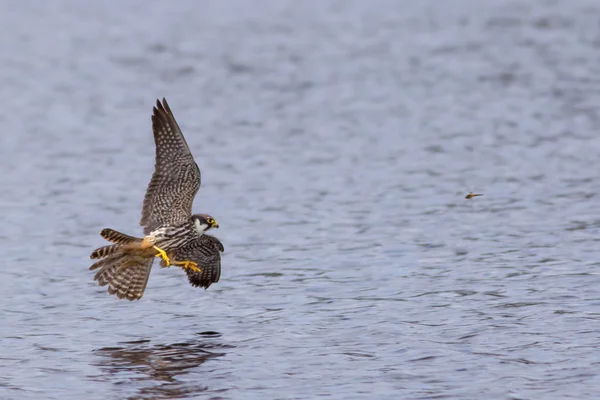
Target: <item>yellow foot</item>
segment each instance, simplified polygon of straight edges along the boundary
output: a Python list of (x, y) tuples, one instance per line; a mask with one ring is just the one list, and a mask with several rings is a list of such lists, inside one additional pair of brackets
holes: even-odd
[(194, 272), (200, 272), (203, 270), (202, 269), (197, 267), (197, 263), (190, 261), (173, 261), (172, 264), (180, 266), (184, 269), (189, 269)]
[(158, 254), (156, 254), (157, 259), (158, 258), (162, 258), (164, 261), (167, 267), (171, 265), (169, 258), (164, 250), (161, 249), (156, 246), (153, 246), (153, 247), (157, 252), (158, 250)]

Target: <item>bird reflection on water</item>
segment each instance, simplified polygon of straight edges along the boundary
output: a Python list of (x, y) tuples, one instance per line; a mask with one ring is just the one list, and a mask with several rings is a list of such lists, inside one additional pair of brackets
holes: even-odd
[(108, 347), (95, 350), (95, 354), (100, 356), (100, 361), (94, 364), (108, 375), (99, 378), (103, 380), (111, 380), (118, 384), (133, 384), (140, 387), (137, 394), (130, 399), (154, 399), (177, 398), (211, 390), (205, 383), (191, 383), (177, 379), (187, 374), (194, 368), (198, 367), (209, 359), (224, 356), (224, 350), (234, 347), (214, 341), (221, 334), (214, 332), (204, 332), (199, 334), (201, 338), (178, 343), (150, 345), (150, 340), (143, 340), (128, 342), (123, 342), (121, 347)]

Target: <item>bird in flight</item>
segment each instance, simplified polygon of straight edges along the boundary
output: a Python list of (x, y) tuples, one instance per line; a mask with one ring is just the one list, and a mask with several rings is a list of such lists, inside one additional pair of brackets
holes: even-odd
[(476, 194), (472, 192), (471, 192), (465, 196), (466, 199), (470, 199), (477, 196), (483, 196), (483, 194)]
[(100, 269), (93, 278), (101, 286), (108, 286), (108, 293), (116, 295), (119, 299), (138, 300), (143, 296), (155, 256), (161, 259), (161, 266), (166, 267), (171, 265), (181, 267), (185, 271), (192, 286), (208, 288), (212, 284), (219, 281), (221, 269), (221, 252), (225, 251), (222, 244), (216, 237), (205, 234), (211, 229), (220, 227), (214, 218), (207, 214), (192, 214), (192, 203), (201, 183), (201, 175), (183, 135), (166, 100), (163, 97), (162, 104), (159, 100), (153, 109), (152, 126), (156, 149), (155, 158), (155, 169), (147, 189), (143, 203), (140, 225), (144, 227), (144, 237), (140, 238), (132, 236), (108, 228), (101, 230), (100, 235), (112, 244), (101, 247), (92, 252), (90, 259), (100, 259), (88, 269), (93, 270)]

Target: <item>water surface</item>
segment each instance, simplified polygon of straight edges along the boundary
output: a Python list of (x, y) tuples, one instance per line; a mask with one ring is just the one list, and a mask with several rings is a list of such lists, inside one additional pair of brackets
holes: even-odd
[[(5, 2), (0, 13), (0, 85), (4, 100), (0, 110), (0, 248), (2, 252), (0, 306), (0, 399), (309, 399), (323, 397), (346, 399), (597, 399), (600, 391), (598, 366), (600, 304), (598, 267), (600, 227), (599, 176), (600, 30), (598, 1), (491, 0), (359, 1), (170, 2), (60, 2)], [(222, 227), (216, 232), (225, 245), (222, 280), (205, 291), (189, 286), (182, 270), (154, 268), (144, 298), (138, 302), (117, 301), (93, 283), (88, 254), (103, 242), (97, 233), (105, 226), (138, 235), (141, 201), (154, 164), (149, 115), (156, 98), (166, 96), (204, 175), (194, 211), (213, 214)], [(485, 194), (469, 201), (463, 198), (470, 190)]]

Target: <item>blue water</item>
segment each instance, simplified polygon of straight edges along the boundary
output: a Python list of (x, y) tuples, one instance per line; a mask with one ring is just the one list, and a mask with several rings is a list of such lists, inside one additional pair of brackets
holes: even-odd
[[(4, 2), (0, 14), (0, 235), (0, 399), (9, 399), (488, 399), (599, 399), (600, 239), (599, 165), (600, 143), (600, 4), (596, 1), (495, 0), (353, 1), (281, 1), (77, 2)], [(94, 283), (88, 254), (104, 242), (97, 233), (106, 226), (137, 235), (142, 198), (153, 168), (154, 148), (149, 121), (153, 104), (166, 96), (204, 175), (194, 211), (212, 214), (222, 226), (216, 233), (225, 245), (222, 280), (205, 291), (190, 286), (182, 270), (154, 268), (143, 300), (131, 303), (114, 299)], [(471, 190), (485, 195), (468, 201), (463, 197)]]

